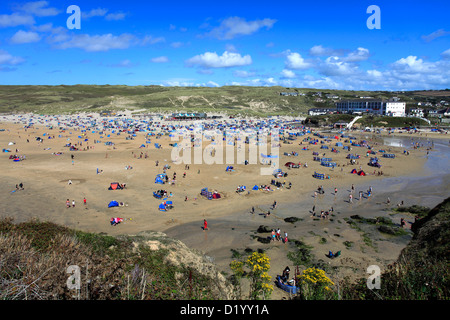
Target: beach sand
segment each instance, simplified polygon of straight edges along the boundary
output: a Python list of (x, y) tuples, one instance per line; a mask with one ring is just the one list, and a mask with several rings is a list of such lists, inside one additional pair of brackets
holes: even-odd
[[(381, 169), (368, 166), (370, 156), (366, 157), (367, 148), (353, 147), (351, 152), (361, 156), (356, 165), (348, 165), (347, 152), (338, 146), (339, 153), (330, 152), (338, 140), (348, 146), (343, 137), (326, 143), (330, 149), (320, 149), (321, 144), (313, 145), (301, 141), (306, 137), (317, 138), (310, 134), (299, 137), (290, 144), (280, 144), (280, 168), (289, 175), (276, 180), (292, 184), (292, 188), (275, 188), (272, 192), (251, 190), (254, 185), (269, 184), (274, 177), (260, 174), (261, 165), (233, 164), (234, 172), (225, 172), (226, 164), (190, 164), (187, 171), (184, 164), (174, 164), (171, 160), (170, 138), (166, 136), (157, 139), (151, 137), (152, 144), (139, 148), (147, 140), (144, 134), (138, 133), (134, 140), (126, 140), (124, 135), (99, 138), (99, 134), (87, 132), (83, 139), (77, 138), (81, 133), (79, 128), (64, 131), (36, 125), (26, 130), (23, 125), (2, 121), (0, 125), (0, 146), (11, 149), (11, 153), (1, 153), (0, 165), (2, 184), (0, 217), (13, 217), (16, 222), (26, 221), (32, 218), (56, 223), (84, 231), (114, 235), (125, 234), (135, 235), (143, 231), (161, 231), (210, 256), (224, 273), (230, 274), (231, 250), (265, 249), (271, 260), (270, 274), (274, 280), (288, 264), (293, 275), (294, 267), (286, 254), (296, 249), (293, 241), (264, 244), (256, 240), (253, 236), (269, 236), (255, 233), (260, 225), (281, 229), (282, 233), (287, 232), (290, 239), (300, 240), (313, 247), (312, 252), (317, 258), (337, 268), (335, 274), (328, 275), (334, 280), (365, 275), (367, 266), (374, 264), (384, 266), (394, 261), (411, 236), (390, 238), (370, 229), (363, 232), (350, 227), (344, 219), (356, 213), (364, 217), (379, 216), (383, 211), (387, 216), (398, 201), (405, 200), (405, 205), (416, 204), (417, 197), (408, 199), (401, 192), (401, 184), (392, 192), (390, 204), (386, 204), (385, 190), (377, 190), (376, 185), (389, 178), (421, 175), (426, 158), (426, 148), (410, 149), (410, 155), (403, 154), (404, 148), (391, 146), (388, 152), (396, 155), (396, 159), (386, 159), (377, 154), (382, 165)], [(153, 191), (163, 189), (173, 193), (174, 209), (164, 212), (157, 210), (162, 200), (153, 197)], [(155, 184), (155, 175), (162, 173), (164, 164), (171, 166), (167, 171), (170, 180), (176, 171), (176, 184)], [(339, 165), (333, 169), (321, 166), (319, 162), (313, 161), (313, 151), (331, 158)], [(380, 136), (364, 133), (360, 136), (376, 149), (389, 149), (381, 145)], [(311, 208), (316, 205), (316, 213), (334, 208), (333, 215), (326, 219), (311, 218)], [(201, 188), (218, 191), (222, 195), (221, 199), (208, 200), (200, 195)], [(359, 190), (364, 191), (375, 185), (372, 197), (357, 200)], [(288, 169), (283, 166), (287, 161), (307, 163), (308, 167)], [(69, 142), (82, 142), (81, 151), (71, 151), (64, 145)], [(107, 190), (111, 182), (126, 183), (125, 190)], [(325, 255), (330, 250), (343, 252), (339, 259), (328, 259)], [(27, 159), (16, 163), (8, 157), (17, 150), (17, 155), (25, 155)], [(331, 175), (331, 179), (319, 180), (312, 177), (314, 171)], [(285, 292), (275, 288), (272, 299), (281, 299), (288, 296)], [(109, 222), (111, 217), (123, 217), (126, 221), (114, 227)], [(392, 218), (397, 224), (402, 216), (411, 223), (414, 217), (397, 214)], [(123, 202), (125, 206), (108, 208), (108, 203), (113, 200)], [(355, 187), (353, 204), (347, 203), (352, 183)], [(268, 217), (263, 216), (275, 200), (278, 204)], [(349, 172), (354, 168), (359, 171), (360, 167), (368, 175), (360, 176)], [(314, 192), (321, 184), (326, 194), (314, 196)], [(246, 185), (247, 191), (239, 194), (235, 192), (238, 185)], [(303, 219), (294, 223), (284, 222), (288, 216)], [(75, 207), (66, 208), (66, 199), (77, 202)], [(24, 190), (15, 191), (15, 185), (23, 182)], [(283, 156), (284, 152), (297, 152), (298, 156)], [(204, 218), (208, 221), (208, 230), (202, 230)], [(155, 149), (154, 142), (162, 144), (162, 149)], [(373, 175), (374, 171), (383, 171), (383, 176)], [(351, 249), (345, 246), (345, 240), (352, 243)], [(35, 137), (44, 137), (40, 144)], [(108, 140), (115, 145), (104, 145)], [(139, 159), (141, 153), (149, 155)], [(249, 211), (255, 206), (255, 214)], [(94, 147), (83, 152), (87, 146)], [(310, 150), (301, 150), (306, 145)], [(126, 165), (133, 168), (126, 171)], [(97, 169), (104, 171), (97, 175)], [(339, 190), (334, 196), (334, 188)], [(94, 144), (93, 140), (102, 140)]]

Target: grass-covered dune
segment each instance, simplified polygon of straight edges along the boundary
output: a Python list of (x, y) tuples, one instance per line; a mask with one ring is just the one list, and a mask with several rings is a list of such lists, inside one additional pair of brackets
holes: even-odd
[[(70, 229), (48, 222), (31, 221), (19, 223), (13, 223), (12, 219), (2, 218), (0, 222), (0, 300), (139, 300), (143, 299), (150, 300), (160, 299), (169, 300), (204, 299), (232, 299), (231, 287), (223, 275), (217, 271), (214, 264), (206, 256), (188, 248), (182, 243), (159, 233), (143, 233), (139, 235), (114, 237), (103, 234), (88, 233)], [(80, 285), (79, 290), (69, 288), (67, 282), (71, 275), (69, 266), (78, 266), (80, 273)]]
[[(307, 113), (308, 109), (318, 107), (334, 108), (334, 102), (338, 99), (353, 99), (363, 97), (371, 97), (379, 99), (388, 99), (392, 97), (398, 97), (407, 104), (407, 108), (417, 106), (418, 101), (437, 102), (446, 97), (447, 91), (400, 92), (336, 90), (301, 88), (238, 86), (208, 87), (167, 87), (154, 85), (144, 86), (109, 85), (61, 85), (57, 86), (39, 85), (14, 85), (8, 86), (2, 85), (0, 89), (0, 113), (17, 112), (30, 112), (48, 114), (60, 114), (82, 112), (97, 112), (103, 110), (140, 110), (144, 109), (150, 112), (172, 112), (176, 111), (195, 112), (224, 112), (228, 114), (254, 115), (258, 116), (277, 115), (291, 115), (296, 116)], [(283, 95), (279, 93), (295, 93), (297, 96)]]

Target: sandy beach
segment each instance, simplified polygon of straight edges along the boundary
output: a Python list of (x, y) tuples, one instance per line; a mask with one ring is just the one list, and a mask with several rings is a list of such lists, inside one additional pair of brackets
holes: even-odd
[[(312, 253), (326, 263), (336, 267), (336, 273), (329, 276), (335, 280), (348, 276), (364, 276), (367, 267), (372, 264), (383, 266), (393, 262), (410, 238), (409, 234), (399, 237), (387, 237), (373, 229), (362, 232), (351, 227), (344, 219), (356, 214), (366, 217), (388, 216), (397, 224), (403, 216), (410, 224), (414, 220), (413, 216), (394, 214), (390, 210), (403, 200), (406, 206), (416, 204), (432, 206), (440, 202), (448, 192), (448, 169), (443, 174), (443, 180), (423, 185), (429, 175), (426, 163), (434, 155), (433, 138), (446, 140), (448, 149), (448, 136), (433, 132), (395, 135), (360, 132), (345, 133), (360, 141), (365, 140), (378, 153), (369, 156), (365, 147), (351, 146), (349, 139), (334, 133), (320, 133), (326, 136), (338, 136), (338, 139), (325, 139), (314, 135), (315, 131), (297, 137), (288, 144), (280, 142), (279, 158), (280, 169), (289, 175), (281, 178), (260, 174), (261, 164), (233, 164), (233, 171), (226, 172), (227, 164), (193, 164), (173, 164), (171, 145), (175, 142), (168, 136), (149, 136), (144, 132), (136, 132), (131, 136), (123, 131), (119, 136), (112, 128), (101, 132), (92, 128), (70, 127), (55, 124), (51, 129), (45, 122), (24, 128), (24, 121), (3, 116), (0, 120), (0, 145), (11, 152), (1, 152), (0, 166), (2, 182), (0, 217), (13, 217), (16, 223), (35, 218), (90, 232), (112, 234), (136, 234), (143, 231), (161, 231), (209, 255), (223, 272), (230, 273), (231, 250), (265, 249), (271, 260), (270, 275), (274, 278), (288, 265), (294, 270), (292, 263), (287, 257), (287, 253), (296, 249), (293, 241), (264, 244), (256, 240), (254, 236), (268, 236), (255, 232), (260, 225), (281, 229), (282, 234), (287, 231), (289, 239), (300, 240), (313, 247)], [(158, 206), (164, 200), (153, 197), (153, 192), (162, 189), (173, 195), (166, 198), (173, 202), (174, 208), (165, 212), (159, 211)], [(382, 144), (385, 137), (401, 137), (412, 142), (421, 141), (416, 148), (411, 142), (408, 147)], [(313, 160), (313, 153), (333, 159), (337, 167), (325, 167)], [(252, 190), (253, 186), (270, 185), (271, 180), (286, 182), (284, 187), (271, 186), (274, 191)], [(199, 194), (203, 188), (220, 193), (222, 198), (209, 200)], [(156, 185), (155, 176), (164, 172), (165, 164), (171, 167), (165, 170), (170, 183)], [(314, 205), (316, 214), (333, 209), (333, 214), (324, 219), (310, 216)], [(329, 250), (343, 252), (339, 259), (329, 259), (325, 256)], [(124, 190), (108, 190), (112, 181), (127, 185)], [(288, 296), (285, 292), (275, 288), (272, 299), (281, 299)], [(370, 158), (377, 156), (382, 168), (376, 168), (368, 165)], [(353, 166), (346, 157), (349, 153), (361, 156)], [(319, 180), (313, 177), (314, 172), (330, 175), (330, 179)], [(301, 168), (288, 168), (283, 165), (289, 161), (302, 164)], [(119, 225), (111, 226), (111, 217), (125, 218)], [(122, 202), (123, 206), (107, 208), (111, 200)], [(286, 217), (296, 217), (302, 220), (293, 223), (284, 222)], [(381, 148), (396, 158), (382, 158)], [(324, 187), (325, 193), (314, 195), (319, 185)], [(236, 187), (246, 185), (246, 191), (237, 194)], [(365, 176), (350, 173), (353, 169), (366, 172)], [(277, 205), (266, 218), (264, 214), (270, 209), (275, 200)], [(26, 159), (15, 161), (9, 157), (15, 154)], [(66, 200), (76, 203), (75, 207), (66, 208)], [(325, 143), (310, 144), (308, 139), (317, 139)], [(202, 229), (204, 218), (208, 221), (208, 231)], [(69, 150), (68, 143), (77, 146), (78, 150)], [(18, 183), (23, 183), (23, 190), (15, 190)], [(372, 196), (366, 196), (369, 187), (373, 188)], [(344, 150), (344, 146), (350, 146), (352, 151)], [(359, 201), (359, 191), (365, 195)], [(353, 243), (349, 249), (344, 243)], [(155, 143), (161, 144), (162, 148), (156, 148)], [(367, 237), (373, 242), (368, 246)]]

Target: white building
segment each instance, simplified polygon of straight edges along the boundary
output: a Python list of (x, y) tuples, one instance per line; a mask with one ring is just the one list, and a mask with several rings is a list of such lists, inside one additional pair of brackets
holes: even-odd
[(397, 101), (385, 101), (374, 99), (363, 99), (359, 100), (351, 100), (341, 101), (336, 103), (337, 111), (340, 113), (350, 113), (355, 114), (370, 113), (374, 114), (394, 116), (396, 117), (405, 115), (406, 107), (406, 103)]
[(393, 101), (389, 101), (385, 103), (384, 111), (384, 115), (386, 115), (396, 117), (400, 117), (405, 116), (406, 112), (406, 104), (405, 102)]
[(410, 115), (418, 117), (423, 117), (425, 116), (424, 111), (424, 109), (420, 108), (415, 108), (410, 110)]

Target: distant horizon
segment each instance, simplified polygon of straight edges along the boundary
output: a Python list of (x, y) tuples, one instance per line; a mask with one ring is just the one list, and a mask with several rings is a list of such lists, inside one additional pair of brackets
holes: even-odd
[(210, 87), (198, 86), (174, 86), (158, 84), (133, 85), (123, 84), (84, 84), (81, 83), (77, 84), (0, 84), (0, 86), (48, 86), (52, 87), (65, 86), (115, 86), (138, 87), (148, 87), (155, 86), (167, 88), (191, 88), (218, 89), (224, 87), (236, 87), (259, 88), (268, 88), (268, 89), (277, 87), (286, 89), (305, 90), (319, 90), (326, 91), (324, 90), (335, 91), (350, 91), (383, 92), (393, 93), (398, 92), (437, 91), (450, 91), (450, 88), (434, 89), (420, 89), (398, 90), (378, 89), (369, 90), (363, 89), (359, 90), (349, 89), (319, 88), (311, 87), (286, 87), (279, 85), (265, 86), (243, 85), (227, 85)]
[(300, 1), (281, 3), (264, 0), (237, 1), (231, 0), (224, 3), (214, 3), (198, 0), (189, 2), (177, 1), (166, 2), (61, 0), (4, 0), (0, 5), (0, 85), (106, 85), (184, 87), (220, 87), (231, 86), (308, 88), (322, 90), (397, 91), (444, 90), (450, 87), (450, 26), (448, 20), (449, 2), (434, 0), (422, 1), (358, 1), (345, 3)]

